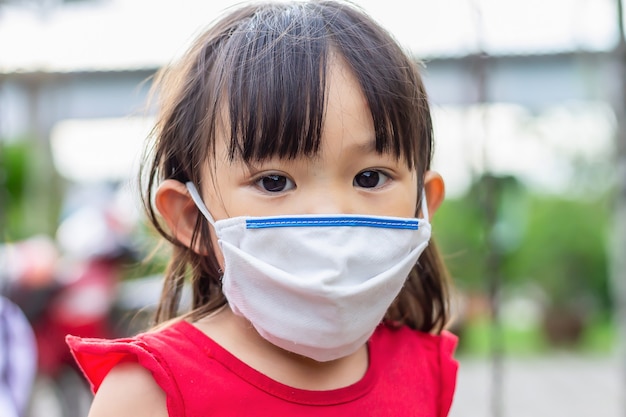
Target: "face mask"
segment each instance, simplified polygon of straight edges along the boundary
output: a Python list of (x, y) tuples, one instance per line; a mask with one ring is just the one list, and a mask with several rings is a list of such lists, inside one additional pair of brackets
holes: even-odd
[[(188, 190), (199, 210), (214, 227), (225, 261), (222, 285), (223, 292), (233, 312), (248, 319), (263, 338), (281, 348), (322, 362), (337, 359), (353, 353), (367, 341), (400, 291), (409, 273), (428, 244), (431, 232), (427, 211), (424, 219), (385, 217), (361, 215), (297, 215), (262, 217), (237, 217), (214, 221), (193, 184), (187, 183)], [(421, 207), (426, 210), (425, 199)]]

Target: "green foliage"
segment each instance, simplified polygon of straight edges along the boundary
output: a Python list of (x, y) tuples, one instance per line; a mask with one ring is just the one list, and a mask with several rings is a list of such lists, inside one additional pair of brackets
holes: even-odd
[(8, 141), (0, 140), (0, 241), (11, 241), (20, 240), (36, 234), (52, 234), (56, 229), (58, 221), (62, 195), (59, 177), (52, 165), (51, 158), (47, 143), (26, 137)]
[(10, 238), (19, 238), (24, 237), (22, 232), (23, 218), (23, 209), (26, 180), (28, 173), (29, 157), (29, 149), (26, 142), (20, 141), (9, 143), (5, 143), (0, 139), (0, 242)]
[(514, 255), (509, 257), (503, 267), (506, 276), (517, 281), (528, 279), (534, 281), (546, 290), (553, 303), (563, 305), (591, 298), (605, 308), (610, 306), (608, 286), (607, 248), (609, 221), (610, 216), (603, 201), (574, 201), (561, 198), (534, 197), (529, 205), (529, 221), (525, 232), (524, 243)]
[(520, 328), (508, 326), (503, 326), (497, 334), (491, 322), (485, 319), (469, 322), (465, 328), (459, 340), (459, 354), (470, 356), (487, 357), (493, 354), (494, 344), (494, 338), (500, 338), (502, 352), (508, 356), (531, 356), (544, 353), (548, 350), (548, 345), (540, 328), (536, 327)]
[[(549, 352), (552, 347), (546, 339), (546, 335), (539, 326), (523, 327), (522, 328), (504, 324), (497, 334), (497, 331), (489, 320), (482, 319), (467, 323), (459, 340), (459, 354), (464, 356), (481, 357), (487, 357), (493, 354), (494, 344), (494, 338), (499, 338), (501, 345), (502, 353), (507, 356), (524, 357), (540, 355)], [(602, 355), (611, 354), (617, 338), (617, 331), (613, 322), (606, 317), (595, 317), (586, 327), (580, 345), (572, 347), (578, 352), (590, 355)]]
[[(503, 287), (513, 287), (526, 283), (534, 283), (544, 290), (552, 304), (567, 304), (585, 302), (595, 308), (606, 311), (611, 307), (608, 284), (607, 248), (610, 212), (606, 199), (592, 200), (576, 200), (560, 196), (531, 194), (513, 178), (484, 177), (477, 182), (464, 197), (445, 202), (435, 216), (433, 229), (447, 265), (458, 287), (472, 291), (485, 291), (490, 272), (487, 262), (495, 256), (498, 276)], [(490, 219), (490, 204), (493, 209), (493, 215)]]
[(616, 324), (607, 314), (600, 314), (593, 318), (589, 325), (586, 328), (581, 341), (581, 350), (586, 353), (595, 354), (610, 354), (614, 352), (614, 348), (618, 340), (618, 332)]
[(3, 144), (0, 140), (0, 169), (3, 174), (3, 185), (4, 189), (11, 201), (18, 201), (23, 197), (23, 193), (26, 181), (29, 155), (27, 144), (24, 142), (17, 142), (9, 144)]

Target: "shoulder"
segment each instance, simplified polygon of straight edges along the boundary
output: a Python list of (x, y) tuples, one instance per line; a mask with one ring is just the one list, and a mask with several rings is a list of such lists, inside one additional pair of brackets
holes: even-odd
[[(134, 337), (110, 340), (106, 339), (83, 338), (67, 335), (66, 341), (77, 363), (91, 384), (93, 391), (97, 391), (105, 377), (117, 364), (129, 362), (138, 363), (153, 373), (167, 373), (167, 360), (163, 360), (168, 353), (168, 342), (181, 339), (171, 334), (175, 326), (157, 332), (145, 333)], [(170, 349), (174, 348), (170, 344)]]
[(383, 324), (378, 328), (373, 341), (377, 349), (389, 352), (393, 352), (396, 356), (396, 360), (400, 360), (404, 363), (410, 363), (414, 366), (421, 366), (430, 368), (437, 372), (446, 373), (455, 377), (458, 365), (454, 355), (458, 340), (455, 335), (445, 330), (438, 334), (427, 333), (412, 329), (406, 326), (396, 326), (388, 324)]
[(157, 417), (161, 416), (168, 417), (165, 393), (156, 383), (151, 373), (137, 363), (123, 363), (115, 366), (107, 375), (102, 382), (94, 398), (90, 412), (88, 417), (137, 417), (148, 416)]
[[(167, 399), (167, 405), (171, 413), (178, 415), (184, 407), (179, 388), (181, 368), (190, 367), (187, 363), (193, 361), (193, 348), (185, 335), (186, 326), (176, 323), (166, 328), (141, 334), (134, 337), (108, 340), (67, 336), (66, 340), (74, 357), (96, 396), (93, 416), (117, 415), (118, 403), (124, 405), (124, 409), (134, 409), (131, 402), (136, 401), (137, 406), (146, 406), (146, 401), (142, 397), (150, 398), (154, 397), (155, 401), (150, 400), (149, 405), (154, 407), (161, 403), (155, 400), (161, 395)], [(182, 358), (192, 357), (181, 365)]]
[(381, 361), (389, 378), (394, 381), (403, 380), (408, 384), (409, 378), (417, 378), (414, 382), (415, 386), (421, 387), (423, 398), (436, 399), (437, 416), (445, 416), (449, 411), (455, 391), (459, 363), (454, 357), (458, 337), (445, 330), (439, 334), (426, 333), (411, 329), (406, 326), (396, 326), (389, 324), (383, 324), (377, 328), (370, 347), (375, 358)]
[(412, 329), (404, 325), (396, 325), (389, 323), (382, 323), (376, 330), (373, 340), (376, 344), (393, 346), (397, 349), (412, 352), (415, 354), (441, 356), (445, 358), (453, 358), (458, 341), (457, 336), (445, 330), (438, 334), (427, 333)]

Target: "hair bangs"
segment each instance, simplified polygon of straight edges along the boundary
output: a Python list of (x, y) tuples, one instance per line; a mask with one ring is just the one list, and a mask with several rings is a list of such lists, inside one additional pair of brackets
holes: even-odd
[[(432, 155), (432, 124), (427, 95), (422, 83), (416, 63), (409, 58), (389, 33), (369, 19), (365, 18), (363, 12), (349, 5), (336, 4), (332, 7), (323, 9), (331, 36), (333, 46), (352, 69), (362, 88), (373, 118), (376, 141), (375, 145), (378, 152), (391, 154), (398, 158), (403, 158), (409, 167), (422, 171), (427, 169)], [(335, 8), (342, 9), (339, 14)]]
[(223, 54), (222, 79), (224, 113), (228, 119), (224, 127), (224, 133), (229, 136), (229, 157), (233, 159), (240, 158), (246, 161), (258, 161), (273, 157), (294, 158), (301, 155), (310, 156), (319, 150), (325, 106), (326, 75), (329, 42), (321, 16), (306, 12), (303, 5), (291, 4), (284, 7), (281, 13), (265, 13), (261, 11), (245, 21), (231, 33)]

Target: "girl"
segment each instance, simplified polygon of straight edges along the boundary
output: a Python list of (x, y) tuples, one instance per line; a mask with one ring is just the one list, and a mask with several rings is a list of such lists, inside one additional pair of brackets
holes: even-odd
[[(198, 39), (181, 63), (161, 76), (161, 108), (147, 170), (144, 199), (150, 220), (174, 247), (156, 317), (158, 328), (132, 338), (109, 341), (68, 337), (69, 345), (96, 393), (90, 417), (117, 416), (445, 416), (449, 412), (455, 384), (454, 336), (442, 330), (448, 321), (448, 292), (445, 270), (430, 239), (429, 218), (443, 200), (444, 186), (441, 177), (430, 170), (432, 130), (427, 97), (415, 64), (386, 32), (355, 6), (331, 1), (253, 4), (229, 12)], [(181, 289), (187, 280), (192, 288), (192, 310), (177, 319)]]

